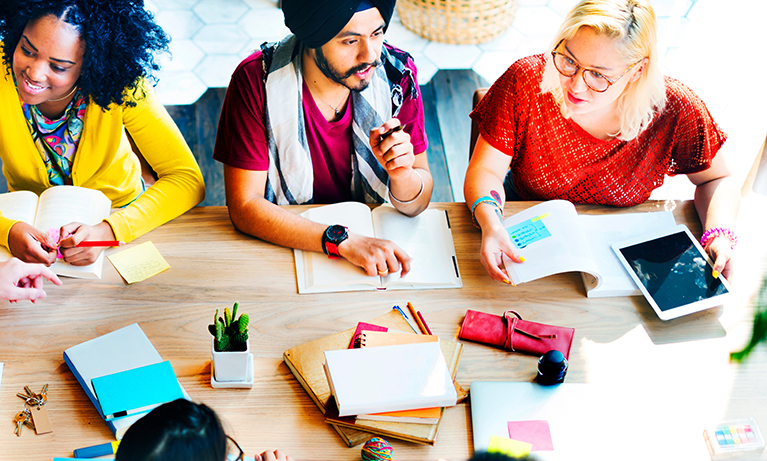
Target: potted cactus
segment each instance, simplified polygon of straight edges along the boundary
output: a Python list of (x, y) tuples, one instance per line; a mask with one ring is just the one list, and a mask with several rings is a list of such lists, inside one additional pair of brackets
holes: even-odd
[(235, 382), (246, 383), (252, 380), (252, 356), (249, 351), (248, 330), (249, 316), (245, 312), (237, 318), (238, 303), (234, 303), (232, 311), (225, 307), (224, 316), (220, 316), (217, 308), (214, 318), (214, 323), (209, 326), (209, 332), (213, 335), (212, 345), (213, 379), (219, 383)]

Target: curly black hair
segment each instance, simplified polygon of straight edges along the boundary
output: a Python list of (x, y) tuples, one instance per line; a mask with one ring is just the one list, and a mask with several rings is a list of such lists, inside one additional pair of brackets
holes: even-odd
[(5, 5), (0, 11), (0, 34), (7, 72), (12, 72), (13, 54), (27, 24), (47, 15), (53, 15), (76, 28), (85, 44), (83, 63), (78, 85), (84, 94), (91, 97), (94, 103), (106, 110), (110, 104), (135, 106), (134, 100), (145, 96), (140, 89), (140, 79), (147, 78), (156, 82), (155, 72), (160, 69), (155, 59), (156, 52), (168, 52), (169, 36), (154, 22), (153, 15), (145, 9), (143, 0), (1, 0)]

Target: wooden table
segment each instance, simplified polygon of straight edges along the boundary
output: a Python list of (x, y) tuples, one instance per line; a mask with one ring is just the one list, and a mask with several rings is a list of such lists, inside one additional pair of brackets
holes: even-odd
[[(679, 419), (684, 459), (708, 459), (701, 434), (703, 425), (727, 417), (756, 416), (763, 430), (767, 430), (767, 357), (762, 347), (744, 364), (729, 364), (728, 353), (741, 347), (749, 338), (752, 309), (747, 301), (754, 290), (757, 277), (745, 277), (735, 303), (668, 322), (660, 321), (642, 297), (587, 299), (579, 274), (562, 274), (514, 287), (491, 281), (478, 259), (480, 233), (472, 226), (465, 203), (433, 204), (434, 208), (448, 209), (464, 287), (460, 289), (297, 295), (293, 251), (266, 243), (235, 231), (224, 207), (199, 207), (137, 240), (134, 244), (151, 240), (171, 265), (171, 270), (128, 287), (107, 261), (101, 281), (66, 279), (62, 288), (46, 284), (49, 297), (35, 304), (4, 304), (0, 310), (0, 361), (6, 362), (0, 390), (0, 459), (50, 460), (53, 456), (71, 456), (73, 449), (113, 440), (112, 435), (62, 359), (62, 350), (137, 321), (164, 359), (170, 359), (180, 381), (193, 399), (213, 407), (223, 419), (226, 428), (250, 456), (267, 448), (281, 447), (298, 460), (359, 460), (359, 448), (347, 448), (282, 362), (282, 353), (293, 346), (352, 327), (356, 322), (372, 319), (410, 300), (423, 313), (435, 334), (455, 340), (466, 308), (499, 314), (512, 307), (526, 319), (576, 328), (567, 382), (588, 382), (612, 385), (628, 399), (651, 397), (660, 386), (668, 390), (669, 402), (684, 410), (658, 414), (659, 420)], [(215, 310), (236, 302), (251, 316), (250, 340), (255, 359), (255, 386), (248, 390), (223, 390), (210, 387), (210, 336), (206, 330)], [(466, 387), (474, 380), (530, 381), (536, 373), (536, 358), (466, 342), (456, 379)], [(392, 441), (396, 460), (467, 460), (472, 450), (470, 406), (466, 403), (447, 409), (435, 447)], [(37, 388), (50, 384), (48, 410), (55, 433), (36, 436), (27, 428), (20, 439), (13, 435), (12, 416), (23, 408), (15, 394), (25, 385)], [(670, 210), (700, 236), (700, 227), (691, 202), (650, 202), (626, 211), (579, 205), (580, 213)], [(533, 203), (508, 203), (507, 215), (520, 211)], [(761, 256), (748, 267), (764, 268)]]

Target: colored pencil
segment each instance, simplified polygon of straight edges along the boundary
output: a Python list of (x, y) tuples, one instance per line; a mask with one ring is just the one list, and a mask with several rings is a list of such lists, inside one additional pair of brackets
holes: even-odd
[(418, 315), (417, 312), (411, 302), (408, 302), (407, 306), (411, 314), (411, 315), (416, 322), (422, 334), (429, 334), (425, 326)]
[(417, 311), (417, 315), (426, 330), (427, 334), (429, 335), (433, 335), (433, 334), (425, 320), (420, 311)]
[(121, 241), (83, 241), (76, 245), (76, 247), (111, 247), (125, 245), (125, 242)]

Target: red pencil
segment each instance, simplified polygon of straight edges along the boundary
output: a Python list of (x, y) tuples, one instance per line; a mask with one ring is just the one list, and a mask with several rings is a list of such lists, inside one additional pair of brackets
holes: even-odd
[(420, 311), (417, 311), (417, 315), (420, 319), (428, 335), (433, 335), (433, 334), (425, 320)]
[(121, 241), (83, 241), (76, 245), (76, 247), (111, 247), (125, 245), (125, 242)]

